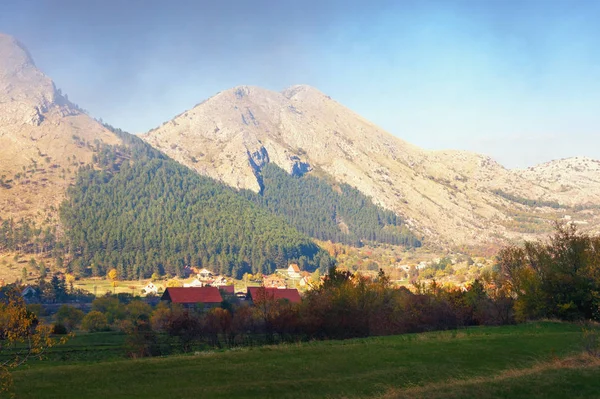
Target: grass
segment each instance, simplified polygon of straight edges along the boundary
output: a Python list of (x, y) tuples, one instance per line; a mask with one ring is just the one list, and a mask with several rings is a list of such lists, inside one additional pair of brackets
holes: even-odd
[[(562, 397), (568, 388), (569, 397), (595, 397), (600, 390), (600, 365), (597, 360), (581, 356), (581, 328), (571, 324), (546, 322), (516, 326), (479, 328), (454, 331), (339, 341), (331, 341), (198, 353), (194, 355), (159, 358), (78, 363), (65, 362), (61, 366), (55, 361), (14, 372), (15, 390), (19, 398), (194, 398), (199, 396), (209, 398), (361, 398), (448, 397)], [(93, 338), (91, 334), (86, 339), (90, 344), (105, 340)]]
[(454, 398), (473, 397), (475, 392), (478, 398), (530, 398), (534, 397), (553, 398), (594, 398), (600, 396), (598, 378), (600, 374), (600, 358), (588, 356), (586, 353), (561, 359), (554, 359), (536, 364), (530, 368), (520, 369), (511, 369), (496, 375), (460, 380), (455, 379), (426, 385), (403, 388), (391, 388), (377, 399), (428, 398)]

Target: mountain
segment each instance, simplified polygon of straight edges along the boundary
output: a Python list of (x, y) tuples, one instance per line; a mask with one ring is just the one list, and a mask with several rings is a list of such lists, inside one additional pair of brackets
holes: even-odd
[(73, 183), (78, 167), (91, 163), (100, 143), (117, 144), (121, 141), (111, 132), (87, 115), (56, 88), (52, 80), (38, 70), (26, 48), (11, 36), (0, 34), (0, 218), (18, 220), (25, 218), (38, 222), (49, 220), (56, 222), (58, 205), (64, 200), (66, 189)]
[(149, 277), (152, 273), (185, 275), (187, 266), (203, 266), (221, 273), (241, 276), (246, 272), (272, 273), (276, 267), (286, 267), (291, 260), (298, 263), (306, 270), (327, 269), (333, 260), (308, 237), (242, 194), (215, 180), (200, 176), (157, 151), (136, 137), (93, 120), (57, 89), (51, 79), (38, 70), (25, 47), (9, 35), (0, 34), (0, 253), (35, 254), (45, 258), (44, 265), (53, 257), (58, 265), (81, 276), (103, 276), (110, 268), (117, 268), (121, 278)]
[[(553, 220), (567, 217), (595, 228), (600, 185), (594, 178), (594, 161), (583, 167), (581, 175), (565, 161), (557, 163), (557, 177), (553, 178), (543, 166), (523, 171), (508, 170), (487, 156), (461, 151), (426, 151), (393, 136), (312, 87), (299, 85), (287, 89), (280, 93), (256, 87), (241, 86), (220, 93), (143, 135), (143, 139), (176, 160), (203, 175), (218, 179), (235, 188), (262, 193), (265, 187), (262, 171), (268, 163), (273, 163), (291, 175), (299, 177), (307, 174), (354, 187), (380, 205), (396, 213), (414, 231), (426, 237), (426, 241), (445, 247), (474, 246), (481, 248), (493, 247), (511, 240), (550, 231)], [(577, 183), (559, 184), (571, 178), (576, 178)]]
[(102, 276), (112, 268), (116, 268), (120, 277), (133, 279), (157, 274), (186, 275), (186, 266), (206, 267), (216, 272), (241, 278), (244, 273), (273, 273), (276, 268), (286, 268), (291, 261), (298, 263), (303, 270), (328, 269), (332, 261), (329, 255), (302, 233), (222, 183), (197, 174), (153, 149), (138, 138), (121, 133), (126, 146), (103, 146), (94, 165), (82, 168), (78, 174), (76, 184), (69, 189), (67, 199), (61, 206), (60, 212), (65, 234), (60, 257), (66, 260), (67, 269), (82, 275)]

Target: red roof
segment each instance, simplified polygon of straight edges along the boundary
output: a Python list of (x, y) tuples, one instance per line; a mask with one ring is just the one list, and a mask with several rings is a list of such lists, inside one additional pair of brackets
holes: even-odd
[(278, 300), (283, 299), (288, 300), (293, 303), (301, 303), (301, 298), (297, 289), (283, 289), (264, 287), (248, 287), (248, 293), (250, 297), (254, 300), (263, 296), (263, 295), (270, 299)]
[(297, 264), (290, 264), (288, 269), (288, 271), (291, 267), (292, 271), (299, 273), (297, 272), (300, 272), (300, 270)]
[(219, 289), (224, 291), (226, 293), (231, 294), (235, 294), (235, 292), (234, 285), (224, 285), (226, 286), (222, 286), (218, 287)]
[(218, 288), (214, 287), (210, 287), (168, 287), (161, 298), (161, 299), (170, 301), (174, 303), (218, 303), (222, 302), (222, 298)]

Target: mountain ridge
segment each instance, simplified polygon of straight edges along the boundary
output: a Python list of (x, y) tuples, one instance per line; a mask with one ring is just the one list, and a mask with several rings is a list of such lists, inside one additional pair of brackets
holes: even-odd
[[(289, 173), (322, 173), (358, 189), (379, 204), (403, 217), (412, 228), (446, 245), (464, 245), (474, 242), (480, 245), (494, 245), (523, 236), (523, 230), (537, 228), (544, 230), (550, 219), (559, 219), (562, 215), (537, 209), (522, 209), (524, 201), (516, 203), (508, 198), (543, 199), (547, 202), (555, 201), (569, 207), (583, 204), (600, 204), (600, 183), (589, 187), (589, 194), (572, 195), (578, 186), (559, 191), (544, 186), (544, 179), (521, 170), (509, 170), (488, 156), (457, 150), (426, 151), (394, 136), (309, 85), (294, 85), (278, 93), (253, 86), (238, 86), (219, 93), (141, 136), (147, 142), (197, 172), (220, 180), (235, 188), (261, 192), (260, 168), (271, 161)], [(528, 227), (511, 228), (524, 217), (533, 219)], [(510, 194), (503, 196), (496, 194), (498, 190)]]
[[(394, 212), (415, 233), (444, 248), (471, 246), (499, 246), (508, 240), (528, 238), (547, 231), (555, 220), (571, 220), (592, 231), (597, 231), (600, 224), (600, 161), (578, 157), (552, 161), (525, 169), (507, 169), (488, 156), (457, 150), (430, 151), (421, 149), (389, 133), (315, 88), (307, 85), (295, 85), (278, 92), (254, 86), (238, 86), (218, 93), (141, 136), (146, 142), (198, 173), (221, 181), (237, 189), (247, 189), (259, 194), (265, 189), (261, 170), (271, 162), (298, 179), (307, 174), (323, 178), (333, 186), (345, 184), (357, 189), (378, 205)], [(0, 217), (56, 221), (58, 208), (79, 167), (92, 164), (102, 146), (120, 144), (120, 138), (87, 115), (56, 88), (52, 80), (38, 70), (28, 50), (12, 36), (0, 35)]]

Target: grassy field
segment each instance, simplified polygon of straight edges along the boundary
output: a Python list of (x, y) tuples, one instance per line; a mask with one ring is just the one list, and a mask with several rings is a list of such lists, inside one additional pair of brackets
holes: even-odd
[[(193, 355), (135, 360), (115, 360), (102, 354), (95, 358), (74, 361), (53, 359), (45, 363), (34, 363), (28, 368), (14, 373), (17, 398), (348, 398), (483, 398), (589, 398), (600, 397), (600, 360), (582, 355), (581, 328), (577, 325), (557, 323), (537, 323), (517, 326), (486, 328), (340, 341), (332, 341), (199, 353)], [(97, 347), (118, 345), (122, 337), (114, 334), (98, 335), (79, 336), (69, 344), (75, 347)]]

